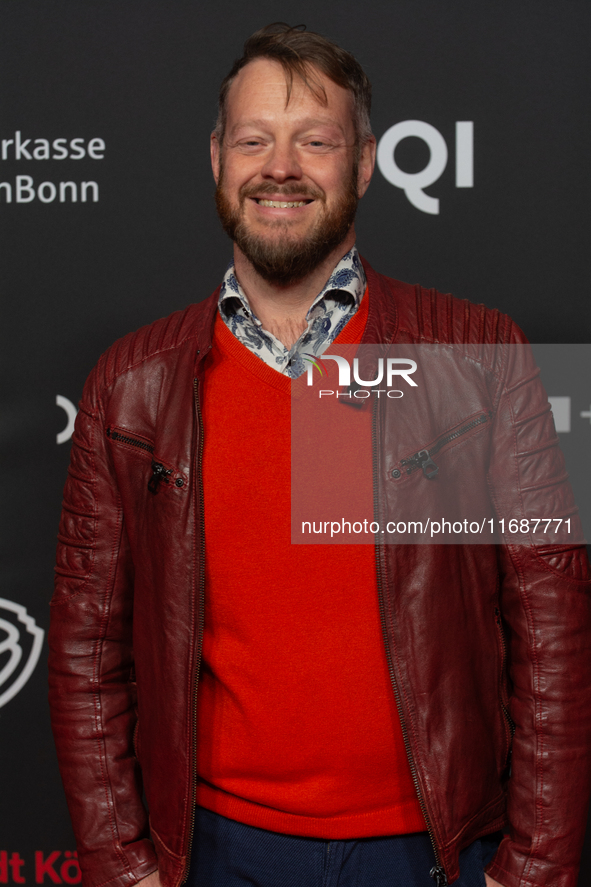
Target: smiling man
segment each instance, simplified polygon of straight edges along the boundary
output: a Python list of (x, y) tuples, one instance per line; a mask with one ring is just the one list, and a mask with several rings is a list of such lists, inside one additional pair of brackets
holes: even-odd
[[(298, 341), (309, 324), (310, 309), (338, 263), (351, 251), (347, 261), (359, 270), (354, 279), (361, 290), (361, 267), (355, 250), (354, 218), (358, 201), (369, 185), (375, 162), (375, 139), (370, 130), (368, 111), (370, 88), (361, 70), (355, 71), (358, 96), (354, 95), (336, 61), (325, 49), (327, 67), (333, 66), (336, 81), (293, 57), (290, 67), (284, 68), (278, 59), (254, 57), (247, 66), (239, 62), (222, 86), (220, 119), (211, 140), (212, 165), (217, 184), (216, 203), (224, 229), (234, 242), (234, 274), (248, 303), (245, 309), (261, 329), (274, 336), (265, 347), (274, 347), (282, 355)], [(336, 337), (332, 326), (331, 335), (323, 337), (323, 346)], [(296, 31), (300, 42), (311, 37)], [(288, 363), (302, 351), (300, 347), (288, 359)], [(294, 374), (301, 374), (301, 360)], [(349, 310), (343, 309), (344, 318), (350, 316)]]
[[(77, 421), (62, 518), (51, 631), (50, 692), (53, 725), (85, 886), (206, 887), (380, 887), (458, 884), (462, 887), (575, 887), (589, 790), (589, 567), (583, 546), (496, 546), (290, 545), (290, 386), (305, 370), (305, 356), (319, 357), (331, 344), (524, 342), (509, 318), (493, 311), (381, 276), (358, 257), (354, 213), (372, 178), (376, 144), (369, 125), (370, 84), (355, 58), (322, 36), (278, 23), (255, 33), (221, 86), (219, 120), (210, 142), (217, 206), (224, 229), (234, 243), (233, 261), (214, 295), (119, 341), (102, 357), (86, 385)], [(544, 392), (532, 376), (506, 384), (483, 431), (492, 463), (513, 479), (504, 492), (507, 508), (527, 499), (533, 480), (521, 466), (532, 454), (547, 483), (563, 475)], [(397, 437), (378, 407), (375, 439), (378, 476), (397, 476), (386, 468)], [(557, 486), (555, 508), (571, 508), (569, 493)], [(416, 416), (417, 439), (429, 439), (425, 416)], [(411, 495), (424, 496), (425, 482), (415, 473)]]

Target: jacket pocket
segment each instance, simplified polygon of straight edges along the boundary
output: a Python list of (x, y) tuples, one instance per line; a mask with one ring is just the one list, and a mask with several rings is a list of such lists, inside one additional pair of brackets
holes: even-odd
[(167, 462), (158, 458), (155, 454), (155, 443), (144, 436), (110, 425), (105, 428), (106, 437), (116, 445), (150, 458), (150, 466), (146, 474), (146, 482), (148, 491), (153, 495), (158, 494), (161, 484), (179, 490), (186, 486), (187, 479), (183, 473)]
[(535, 546), (536, 555), (543, 561), (546, 568), (555, 573), (568, 578), (587, 583), (591, 577), (591, 570), (585, 544), (557, 545)]
[(423, 476), (428, 479), (434, 479), (439, 474), (439, 466), (434, 460), (434, 456), (456, 444), (459, 439), (479, 429), (490, 421), (491, 417), (490, 411), (482, 411), (453, 426), (418, 451), (403, 458), (391, 469), (390, 474), (395, 479), (410, 475), (422, 468)]
[(120, 429), (110, 425), (105, 428), (105, 433), (108, 439), (122, 446), (130, 447), (134, 450), (143, 452), (150, 455), (154, 453), (154, 443), (139, 435), (133, 434), (124, 429)]

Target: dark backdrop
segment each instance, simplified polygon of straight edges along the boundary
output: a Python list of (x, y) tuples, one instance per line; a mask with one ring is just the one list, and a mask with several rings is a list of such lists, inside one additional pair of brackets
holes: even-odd
[[(215, 117), (217, 87), (249, 33), (272, 20), (303, 22), (354, 51), (374, 83), (374, 130), (378, 139), (396, 123), (415, 119), (432, 125), (444, 139), (449, 156), (445, 170), (425, 191), (439, 200), (439, 213), (421, 211), (378, 170), (358, 214), (360, 250), (380, 272), (466, 297), (510, 313), (534, 342), (589, 342), (588, 255), (588, 168), (589, 6), (578, 0), (503, 0), (489, 5), (467, 0), (299, 0), (203, 3), (157, 0), (6, 0), (1, 5), (0, 223), (2, 227), (3, 338), (2, 361), (3, 422), (0, 470), (3, 512), (0, 624), (0, 731), (2, 775), (0, 798), (0, 883), (74, 883), (73, 842), (50, 735), (46, 699), (45, 639), (39, 656), (40, 630), (47, 631), (55, 538), (69, 448), (69, 417), (90, 367), (115, 337), (209, 294), (219, 282), (231, 251), (215, 217), (207, 141)], [(571, 398), (571, 436), (588, 446), (591, 435), (589, 383), (582, 395), (564, 385), (549, 395)], [(473, 121), (473, 187), (456, 187), (456, 121)], [(394, 163), (406, 173), (420, 173), (431, 153), (424, 139), (408, 136), (395, 148)], [(587, 848), (580, 884), (590, 884), (591, 859)]]

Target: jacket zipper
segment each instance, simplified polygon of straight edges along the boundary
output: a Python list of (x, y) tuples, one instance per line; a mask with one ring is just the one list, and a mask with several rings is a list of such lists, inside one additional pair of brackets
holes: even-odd
[(204, 558), (205, 550), (205, 531), (203, 515), (204, 511), (204, 499), (202, 477), (202, 463), (204, 440), (202, 415), (199, 398), (199, 380), (194, 378), (194, 396), (199, 434), (199, 442), (197, 458), (197, 475), (196, 482), (201, 513), (200, 530), (200, 543), (201, 555), (200, 562), (199, 595), (198, 645), (193, 692), (193, 699), (194, 709), (193, 713), (192, 750), (192, 773), (193, 777), (190, 816), (185, 870), (180, 883), (183, 884), (187, 879), (190, 867), (191, 853), (195, 824), (195, 802), (197, 779), (196, 765), (197, 745), (197, 693), (202, 655), (204, 624), (205, 584)]
[(172, 469), (166, 469), (163, 464), (152, 460), (152, 475), (148, 483), (148, 490), (153, 494), (157, 493), (160, 482), (169, 483), (169, 477), (172, 473)]
[[(421, 793), (416, 767), (412, 753), (406, 725), (403, 714), (401, 700), (393, 665), (386, 624), (383, 585), (383, 576), (381, 552), (381, 547), (376, 538), (375, 551), (378, 593), (381, 627), (389, 673), (400, 721), (405, 748), (413, 781), (421, 810), (423, 814), (434, 853), (436, 864), (430, 871), (430, 876), (438, 887), (447, 887), (448, 882), (446, 873), (441, 863), (439, 852), (424, 798)], [(372, 432), (373, 476), (374, 510), (377, 520), (379, 496), (379, 471), (377, 461), (377, 437), (378, 399), (374, 401)]]
[[(135, 447), (151, 454), (154, 454), (154, 446), (146, 441), (127, 435), (123, 434), (109, 426), (106, 430), (106, 434), (109, 439)], [(152, 460), (152, 475), (148, 482), (148, 490), (153, 494), (157, 494), (160, 482), (168, 484), (170, 475), (173, 473), (173, 469), (167, 469), (162, 463)]]
[(429, 479), (433, 479), (437, 476), (439, 469), (435, 462), (433, 461), (432, 456), (438, 453), (440, 449), (448, 443), (456, 439), (476, 427), (487, 422), (490, 417), (488, 412), (477, 417), (460, 428), (452, 432), (446, 434), (437, 439), (437, 440), (430, 449), (423, 449), (406, 459), (401, 460), (400, 464), (406, 467), (406, 474), (410, 476), (416, 469), (422, 468), (424, 476)]
[(154, 450), (154, 446), (145, 441), (120, 433), (109, 426), (106, 430), (107, 437), (115, 441), (121, 442), (129, 445), (134, 446), (147, 452), (153, 454)]

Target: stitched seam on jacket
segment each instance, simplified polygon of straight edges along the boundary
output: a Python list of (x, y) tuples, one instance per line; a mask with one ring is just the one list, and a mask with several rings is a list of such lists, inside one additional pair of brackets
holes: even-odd
[[(101, 374), (105, 380), (105, 388), (101, 387), (97, 392), (97, 397), (101, 411), (106, 412), (104, 401), (105, 396), (109, 395), (108, 390), (122, 377), (127, 373), (132, 371), (143, 365), (145, 362), (179, 349), (187, 341), (192, 338), (197, 338), (198, 334), (198, 330), (196, 330), (179, 342), (175, 342), (169, 346), (160, 348), (151, 352), (135, 362), (126, 366), (118, 372), (107, 373), (107, 368), (101, 369)], [(104, 378), (109, 374), (109, 378)]]
[[(527, 595), (525, 579), (518, 554), (513, 545), (505, 545), (518, 579), (519, 597), (527, 619), (529, 643), (530, 660), (532, 664), (532, 675), (534, 710), (534, 764), (536, 795), (534, 803), (535, 813), (532, 840), (531, 854), (524, 870), (524, 878), (527, 877), (528, 871), (533, 863), (533, 852), (540, 842), (539, 821), (541, 806), (540, 796), (543, 791), (543, 776), (540, 772), (541, 766), (540, 762), (543, 751), (543, 743), (538, 726), (540, 698), (539, 689), (539, 664), (535, 646), (535, 627), (530, 604)], [(512, 400), (509, 394), (521, 386), (514, 386), (510, 389), (503, 383), (501, 397), (506, 394), (511, 417), (511, 424), (514, 447), (514, 455), (517, 461), (517, 445), (515, 423), (515, 417)], [(524, 510), (519, 479), (519, 466), (516, 462), (517, 482), (516, 486), (522, 511)], [(497, 505), (489, 479), (487, 480), (492, 501)]]
[[(441, 845), (441, 849), (445, 852), (454, 848), (461, 836), (465, 834), (471, 824), (483, 816), (485, 812), (501, 803), (504, 805), (505, 801), (504, 793), (501, 791), (494, 800), (488, 803), (481, 808), (451, 837), (447, 843)], [(502, 814), (497, 816), (493, 821), (482, 826), (482, 830), (476, 835), (470, 837), (470, 841), (477, 840), (477, 838), (490, 833), (495, 830), (494, 827), (498, 821), (501, 826), (506, 820), (506, 815)]]
[(153, 836), (155, 836), (158, 842), (167, 853), (171, 856), (180, 861), (184, 860), (185, 856), (174, 853), (162, 839), (157, 831), (153, 827), (150, 821), (150, 831)]
[[(93, 521), (92, 547), (88, 549), (85, 545), (85, 550), (90, 550), (91, 554), (88, 570), (80, 575), (57, 567), (55, 571), (58, 575), (78, 575), (83, 583), (75, 592), (62, 593), (57, 600), (54, 595), (50, 602), (50, 607), (68, 602), (85, 590), (92, 575), (96, 560), (96, 547), (98, 535), (98, 509), (96, 493), (97, 475), (95, 446), (91, 446), (90, 451), (90, 456), (92, 468), (92, 476), (90, 482), (93, 492), (93, 511), (91, 516)], [(92, 419), (91, 442), (95, 440), (99, 415), (82, 408), (80, 403), (80, 411)], [(82, 483), (90, 483), (87, 477), (78, 477), (69, 469), (68, 474)], [(74, 446), (78, 446), (76, 439), (74, 439)]]
[[(533, 670), (533, 688), (535, 739), (534, 766), (536, 793), (534, 807), (536, 812), (533, 832), (531, 854), (536, 849), (541, 839), (539, 825), (541, 810), (541, 798), (543, 794), (543, 768), (541, 764), (543, 753), (543, 738), (538, 726), (540, 718), (540, 697), (539, 688), (540, 684), (539, 665), (536, 649), (536, 635), (533, 616), (527, 593), (526, 582), (521, 563), (516, 553), (514, 560), (512, 556), (513, 546), (508, 546), (509, 554), (512, 558), (519, 580), (519, 591), (523, 607), (528, 619), (528, 634), (530, 638), (531, 659)], [(511, 425), (517, 474), (517, 492), (522, 513), (526, 514), (522, 495), (519, 459), (522, 454), (517, 452), (517, 439), (514, 408), (510, 393), (516, 390), (519, 386), (514, 386), (511, 390), (505, 386), (511, 418)], [(533, 861), (531, 856), (523, 872), (526, 878)]]
[[(513, 454), (515, 459), (516, 477), (516, 481), (519, 504), (522, 514), (526, 514), (522, 493), (520, 465), (519, 460), (524, 456), (529, 455), (529, 451), (525, 452), (518, 452), (518, 446), (516, 426), (516, 418), (512, 400), (510, 396), (510, 390), (504, 386), (504, 390), (507, 395), (508, 405), (511, 417), (511, 432), (513, 443)], [(529, 537), (531, 543), (531, 534), (527, 533)]]
[[(487, 342), (478, 342), (472, 343), (449, 341), (440, 341), (426, 335), (422, 334), (417, 335), (414, 331), (405, 327), (401, 327), (398, 332), (407, 333), (414, 341), (411, 343), (417, 345), (421, 344), (440, 345), (443, 347), (456, 348), (461, 346), (480, 345), (487, 347), (503, 346), (503, 343), (493, 341)], [(487, 365), (483, 359), (470, 355), (467, 359), (479, 366), (483, 372), (488, 374), (494, 378), (500, 383), (504, 370), (497, 371), (492, 367)]]
[[(524, 887), (539, 887), (539, 885), (532, 881), (524, 877), (518, 876), (520, 879), (520, 884)], [(510, 876), (511, 877), (515, 877), (515, 873), (507, 870), (493, 860), (493, 865), (500, 871)]]
[[(506, 385), (506, 376), (508, 372), (508, 367), (504, 364), (502, 369), (498, 399), (494, 409), (495, 416), (498, 416), (500, 404), (504, 395), (507, 395), (507, 403), (511, 418), (511, 433), (513, 441), (513, 454), (515, 458), (515, 485), (518, 495), (519, 503), (522, 513), (525, 513), (522, 495), (520, 480), (519, 462), (518, 461), (520, 455), (517, 451), (516, 419), (511, 398), (509, 396), (509, 390)], [(497, 514), (499, 513), (498, 503), (488, 473), (487, 474), (486, 481), (491, 501), (494, 504)]]
[[(95, 371), (103, 376), (106, 387), (110, 387), (120, 377), (130, 370), (134, 369), (152, 358), (180, 348), (191, 339), (197, 339), (201, 330), (199, 324), (195, 323), (192, 329), (188, 331), (183, 337), (166, 346), (157, 347), (134, 362), (117, 371), (113, 369), (109, 371), (109, 362), (116, 362), (118, 353), (120, 349), (122, 340), (119, 344), (115, 343), (100, 359)], [(149, 336), (149, 330), (153, 329), (154, 323), (143, 330), (143, 339)], [(191, 309), (187, 309), (180, 314), (186, 313)], [(100, 392), (97, 397), (102, 401)]]
[(78, 411), (82, 413), (88, 417), (92, 420), (96, 420), (100, 417), (98, 411), (94, 411), (85, 405), (84, 401), (81, 401), (78, 406)]
[(542, 800), (544, 784), (542, 760), (544, 748), (543, 737), (539, 729), (540, 713), (540, 697), (539, 688), (540, 684), (539, 665), (535, 642), (536, 637), (532, 613), (527, 595), (526, 584), (521, 564), (513, 546), (507, 546), (509, 555), (513, 563), (519, 579), (520, 598), (528, 619), (530, 642), (530, 654), (533, 671), (533, 688), (535, 735), (535, 758), (534, 762), (536, 793), (534, 807), (536, 812), (529, 860), (525, 867), (523, 876), (526, 880), (533, 865), (533, 859), (541, 839), (539, 824), (542, 817)]
[(97, 688), (93, 694), (97, 732), (97, 743), (106, 804), (114, 842), (115, 851), (121, 861), (127, 868), (129, 874), (133, 878), (132, 868), (122, 849), (122, 843), (119, 836), (109, 778), (107, 764), (108, 756), (106, 752), (102, 716), (102, 709), (100, 691), (101, 670), (103, 645), (110, 619), (110, 604), (113, 592), (114, 562), (116, 562), (120, 546), (122, 527), (122, 510), (120, 501), (118, 501), (117, 531), (115, 544), (112, 549), (106, 586), (104, 605), (104, 615), (101, 620), (99, 635), (96, 642), (96, 650), (94, 656), (93, 680)]
[[(198, 523), (203, 526), (204, 517), (199, 504), (199, 519), (197, 513), (198, 509), (197, 502), (199, 494), (199, 486), (203, 480), (198, 474), (198, 455), (200, 444), (200, 437), (203, 432), (196, 408), (195, 396), (193, 402), (193, 432), (195, 449), (193, 456), (195, 464), (192, 474), (194, 487), (192, 497), (194, 511), (192, 523), (193, 529), (193, 541), (192, 545), (193, 559), (193, 580), (191, 612), (191, 632), (188, 662), (187, 694), (189, 701), (189, 711), (187, 721), (187, 746), (189, 750), (186, 778), (186, 782), (192, 793), (184, 807), (181, 833), (184, 837), (187, 832), (187, 824), (190, 819), (195, 803), (196, 775), (196, 758), (197, 750), (194, 746), (193, 733), (193, 724), (197, 717), (196, 705), (197, 681), (195, 658), (195, 631), (199, 632), (197, 625), (198, 609), (200, 605), (200, 569), (204, 570), (205, 546), (197, 529)], [(189, 833), (187, 846), (183, 848), (185, 854), (178, 859), (185, 859), (191, 838)], [(199, 551), (199, 564), (196, 560)]]
[[(578, 578), (570, 575), (564, 571), (559, 571), (546, 561), (544, 555), (537, 552), (537, 546), (532, 546), (537, 561), (540, 568), (554, 577), (557, 577), (566, 582), (572, 583), (577, 586), (586, 586), (591, 587), (591, 580), (588, 578)], [(576, 549), (585, 548), (584, 544), (573, 543), (572, 545), (566, 548), (561, 548), (554, 552), (550, 552), (551, 556), (556, 553), (570, 552)]]
[[(415, 746), (420, 752), (421, 758), (425, 758), (424, 751), (420, 738), (416, 732), (414, 724), (415, 719), (411, 717), (406, 719), (407, 730), (413, 735)], [(404, 686), (397, 679), (398, 688), (406, 703), (407, 711), (413, 710)], [(400, 661), (396, 645), (390, 643), (390, 649), (395, 657), (398, 673), (401, 673)], [(426, 772), (424, 767), (419, 767), (415, 760), (417, 774)], [(440, 838), (441, 836), (438, 828), (436, 836), (438, 846), (441, 846)], [(431, 824), (435, 833), (437, 825), (431, 816)], [(423, 787), (423, 794), (426, 803), (426, 793)], [(384, 560), (387, 570), (387, 559)]]

